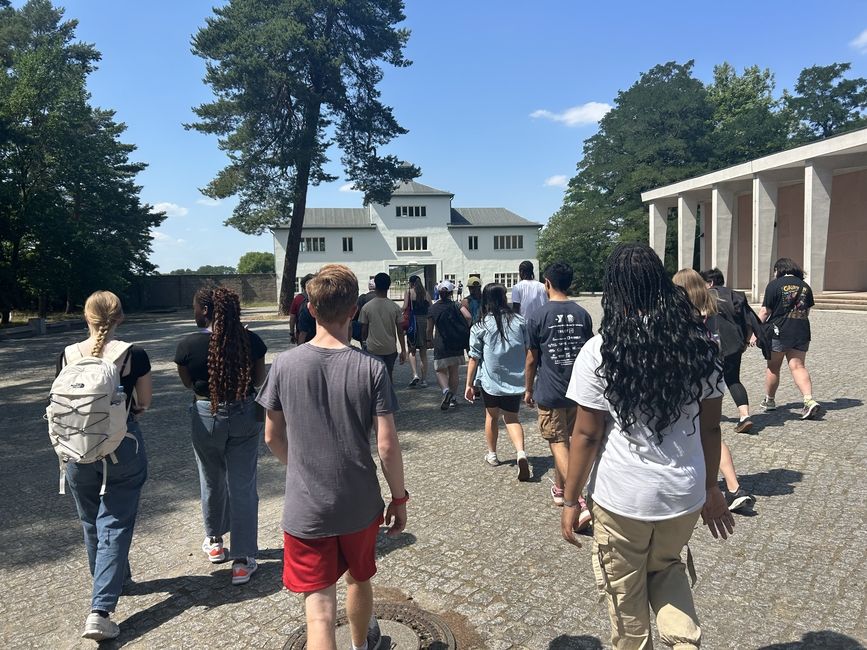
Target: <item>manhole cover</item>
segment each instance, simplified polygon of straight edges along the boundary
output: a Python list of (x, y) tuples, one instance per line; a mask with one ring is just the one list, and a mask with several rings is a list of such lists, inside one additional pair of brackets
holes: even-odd
[[(382, 604), (374, 603), (374, 613), (379, 623), (382, 634), (382, 641), (377, 650), (454, 650), (457, 646), (454, 636), (444, 622), (434, 615), (424, 611), (413, 605), (397, 604)], [(343, 609), (338, 614), (336, 636), (338, 648), (351, 647), (348, 620)], [(284, 646), (284, 650), (305, 650), (307, 646), (306, 626), (301, 628), (292, 633)]]

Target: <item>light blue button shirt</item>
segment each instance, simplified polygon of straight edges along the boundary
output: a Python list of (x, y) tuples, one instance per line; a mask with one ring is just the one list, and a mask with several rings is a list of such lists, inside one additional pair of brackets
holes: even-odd
[(529, 344), (526, 322), (521, 315), (513, 315), (510, 321), (504, 315), (503, 324), (505, 340), (499, 335), (494, 317), (488, 314), (483, 320), (473, 325), (470, 334), (470, 357), (481, 361), (477, 376), (484, 391), (492, 395), (502, 396), (523, 394), (525, 386), (525, 372), (526, 350)]

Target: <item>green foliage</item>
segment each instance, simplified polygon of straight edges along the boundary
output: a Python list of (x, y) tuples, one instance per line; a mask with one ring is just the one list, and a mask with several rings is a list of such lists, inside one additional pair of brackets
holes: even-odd
[(396, 136), (406, 132), (396, 121), (391, 108), (381, 103), (377, 86), (383, 77), (382, 64), (403, 67), (411, 63), (402, 56), (409, 32), (395, 26), (404, 20), (403, 0), (282, 0), (266, 3), (258, 0), (232, 0), (218, 7), (193, 39), (193, 52), (207, 61), (206, 83), (210, 85), (217, 99), (194, 109), (200, 121), (188, 127), (219, 137), (219, 147), (229, 155), (229, 163), (202, 192), (217, 199), (238, 195), (239, 203), (226, 223), (246, 233), (259, 233), (291, 219), (280, 304), (285, 312), (291, 299), (308, 187), (336, 179), (324, 170), (332, 143), (340, 147), (346, 178), (364, 193), (365, 201), (388, 202), (396, 182), (417, 177), (419, 170), (379, 151)]
[(867, 119), (863, 114), (867, 109), (867, 78), (845, 79), (844, 75), (851, 67), (851, 63), (836, 63), (826, 66), (814, 66), (806, 68), (801, 72), (796, 83), (794, 95), (785, 94), (784, 101), (795, 123), (794, 139), (800, 144), (820, 138), (829, 137), (856, 128), (867, 126)]
[(236, 269), (232, 266), (220, 265), (204, 265), (195, 270), (187, 268), (181, 269), (176, 269), (169, 272), (169, 275), (233, 275), (237, 273)]
[(275, 269), (275, 257), (273, 253), (265, 252), (248, 252), (241, 257), (238, 263), (237, 272), (240, 274), (263, 273), (273, 273)]
[[(744, 69), (740, 76), (728, 62), (715, 67), (713, 82), (706, 86), (692, 76), (693, 61), (682, 64), (670, 62), (645, 71), (634, 85), (617, 95), (614, 108), (600, 121), (598, 132), (584, 142), (582, 158), (569, 184), (562, 207), (552, 216), (539, 238), (539, 259), (543, 266), (558, 260), (567, 261), (576, 269), (576, 289), (599, 290), (604, 262), (614, 244), (624, 241), (648, 241), (647, 210), (639, 198), (642, 192), (717, 169), (754, 159), (793, 146), (867, 125), (867, 79), (844, 79), (849, 63), (807, 68), (799, 76), (794, 96), (784, 91), (782, 99), (774, 100), (775, 83), (772, 71), (753, 66)], [(669, 270), (676, 257), (676, 214), (669, 214), (666, 260)]]
[(150, 207), (141, 203), (135, 177), (146, 166), (128, 160), (135, 147), (119, 142), (125, 126), (115, 122), (113, 112), (91, 107), (85, 81), (100, 56), (91, 45), (75, 42), (76, 21), (62, 21), (63, 13), (47, 0), (31, 0), (17, 10), (0, 4), (0, 213), (0, 309), (7, 320), (9, 309), (25, 307), (38, 300), (41, 313), (54, 303), (78, 304), (94, 289), (109, 289), (123, 293), (133, 274), (150, 272), (150, 229), (163, 221), (165, 215), (149, 213)]

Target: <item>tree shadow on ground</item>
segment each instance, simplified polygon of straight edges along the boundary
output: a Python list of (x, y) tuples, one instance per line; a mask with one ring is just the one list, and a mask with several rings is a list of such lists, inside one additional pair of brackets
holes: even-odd
[(602, 642), (596, 637), (584, 635), (579, 636), (561, 635), (552, 640), (548, 646), (548, 650), (602, 650), (603, 646)]
[(865, 650), (865, 646), (855, 639), (844, 634), (828, 630), (805, 633), (800, 641), (786, 642), (763, 646), (757, 650)]
[(744, 489), (756, 496), (768, 497), (794, 494), (795, 488), (794, 484), (802, 481), (803, 473), (799, 471), (781, 468), (753, 474), (738, 475), (739, 480)]

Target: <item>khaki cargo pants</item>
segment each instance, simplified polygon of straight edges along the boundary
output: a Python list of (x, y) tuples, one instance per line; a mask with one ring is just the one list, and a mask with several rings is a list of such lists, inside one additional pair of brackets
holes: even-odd
[[(685, 567), (679, 555), (691, 536), (700, 512), (684, 515), (670, 520), (650, 522), (635, 520), (612, 513), (594, 503), (592, 507), (594, 533), (593, 552), (593, 567), (598, 587), (605, 593), (612, 627), (612, 646), (617, 650), (648, 650), (652, 648), (649, 605), (656, 614), (658, 631), (664, 643), (678, 650), (693, 650), (700, 647), (701, 632)], [(691, 557), (687, 558), (693, 576)]]

